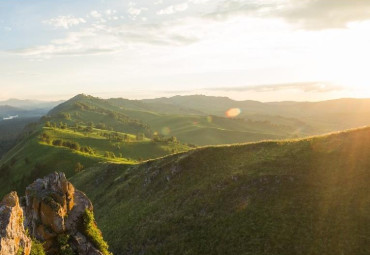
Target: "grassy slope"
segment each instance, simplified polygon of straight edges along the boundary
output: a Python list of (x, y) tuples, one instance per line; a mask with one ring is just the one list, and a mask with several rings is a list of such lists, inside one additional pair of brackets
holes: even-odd
[(370, 176), (370, 127), (326, 136), (283, 142), (265, 142), (253, 144), (203, 148), (134, 166), (124, 166), (105, 164), (86, 170), (72, 178), (72, 182), (80, 189), (85, 191), (94, 203), (96, 216), (104, 235), (115, 254), (264, 254), (268, 255), (311, 254), (349, 254), (364, 255), (370, 253), (370, 187), (368, 183)]
[[(154, 142), (148, 139), (142, 141), (122, 142), (113, 142), (99, 135), (100, 132), (113, 133), (112, 131), (94, 129), (92, 132), (85, 133), (81, 132), (75, 132), (69, 129), (49, 128), (39, 126), (32, 134), (9, 151), (0, 162), (0, 166), (9, 166), (10, 170), (5, 174), (3, 170), (0, 180), (0, 195), (15, 189), (23, 192), (24, 187), (36, 178), (41, 177), (53, 171), (65, 171), (69, 177), (75, 174), (74, 170), (78, 161), (85, 167), (90, 167), (99, 162), (115, 162), (123, 164), (135, 164), (137, 161), (151, 159), (171, 154), (175, 152), (183, 152), (189, 150), (189, 147), (179, 143)], [(40, 141), (40, 137), (42, 133), (47, 134), (52, 140), (61, 139), (64, 141), (71, 141), (79, 143), (82, 146), (89, 146), (94, 149), (95, 154), (91, 155), (72, 150), (68, 148), (55, 146)], [(113, 152), (117, 158), (105, 158), (105, 151)], [(133, 140), (133, 135), (127, 134)], [(123, 133), (113, 132), (123, 135)], [(121, 152), (122, 157), (119, 156)]]
[[(87, 123), (91, 121), (96, 124), (101, 123), (105, 123), (108, 128), (112, 128), (117, 131), (135, 134), (137, 130), (143, 132), (148, 136), (152, 133), (156, 132), (166, 136), (176, 136), (181, 142), (194, 144), (198, 145), (223, 144), (285, 138), (291, 137), (295, 135), (301, 136), (309, 134), (301, 128), (302, 123), (290, 121), (286, 124), (275, 124), (265, 121), (248, 121), (241, 119), (231, 119), (222, 117), (210, 116), (192, 111), (172, 105), (164, 104), (159, 103), (160, 107), (154, 107), (150, 104), (138, 101), (121, 99), (111, 99), (105, 100), (83, 95), (78, 95), (65, 103), (55, 108), (50, 114), (55, 121), (64, 121), (71, 125), (75, 122)], [(129, 123), (123, 122), (113, 118), (106, 112), (114, 112), (123, 118), (131, 120)], [(69, 113), (72, 119), (67, 121), (60, 117), (58, 113)], [(88, 105), (90, 109), (79, 109), (76, 104)]]
[(15, 145), (19, 135), (21, 134), (27, 124), (38, 121), (39, 118), (21, 118), (19, 119), (15, 119), (11, 120), (3, 121), (0, 120), (0, 160), (4, 154)]
[(164, 135), (173, 135), (183, 142), (199, 145), (211, 145), (235, 143), (239, 143), (253, 141), (259, 141), (269, 139), (278, 139), (291, 137), (295, 135), (302, 136), (306, 132), (296, 132), (295, 126), (281, 125), (275, 125), (271, 123), (263, 121), (249, 121), (241, 119), (230, 119), (222, 117), (214, 116), (188, 115), (172, 115), (124, 110), (128, 116), (134, 116), (148, 124), (154, 132)]
[(3, 195), (11, 190), (16, 190), (23, 194), (25, 186), (29, 185), (33, 180), (54, 171), (65, 171), (68, 176), (73, 176), (76, 163), (79, 162), (85, 167), (90, 167), (98, 163), (102, 159), (85, 154), (78, 153), (66, 148), (58, 147), (53, 147), (40, 143), (39, 136), (42, 133), (40, 129), (31, 134), (31, 135), (19, 143), (8, 152), (0, 162), (1, 167), (8, 166), (11, 168), (7, 171), (2, 170), (0, 180), (0, 194)]
[(159, 98), (139, 101), (149, 104), (165, 104), (169, 107), (185, 107), (192, 110), (214, 115), (223, 116), (228, 109), (233, 108), (241, 108), (241, 113), (240, 117), (247, 118), (254, 120), (259, 119), (270, 121), (274, 123), (289, 123), (294, 126), (305, 129), (310, 134), (316, 134), (368, 125), (370, 124), (370, 99), (341, 99), (317, 102), (287, 102), (265, 103), (247, 100), (248, 101), (237, 101), (224, 97), (213, 97), (198, 95), (192, 95), (188, 96), (176, 96), (168, 98)]
[[(65, 141), (73, 141), (78, 143), (82, 146), (89, 146), (93, 148), (97, 157), (103, 158), (106, 151), (113, 152), (117, 157), (121, 152), (122, 156), (122, 159), (115, 159), (121, 161), (127, 159), (131, 161), (146, 160), (164, 156), (176, 152), (183, 152), (189, 150), (189, 147), (180, 143), (176, 143), (154, 142), (146, 137), (143, 141), (136, 141), (134, 135), (119, 132), (95, 129), (90, 133), (75, 131), (69, 129), (65, 130), (57, 128), (43, 128), (44, 132), (54, 139), (61, 139)], [(127, 142), (110, 141), (105, 137), (100, 135), (101, 131), (108, 134), (112, 133), (122, 135), (120, 136), (126, 135), (133, 141)], [(56, 147), (51, 145), (50, 145), (52, 147)]]
[[(135, 117), (131, 118), (123, 113), (119, 107), (112, 105), (106, 100), (84, 95), (78, 95), (64, 103), (59, 105), (49, 112), (50, 119), (55, 122), (62, 121), (70, 125), (77, 123), (81, 123), (86, 124), (90, 122), (95, 124), (103, 123), (110, 129), (117, 131), (135, 134), (138, 132), (144, 133), (148, 136), (151, 132), (150, 128), (145, 123), (138, 121)], [(70, 119), (65, 118), (60, 114), (70, 114)]]

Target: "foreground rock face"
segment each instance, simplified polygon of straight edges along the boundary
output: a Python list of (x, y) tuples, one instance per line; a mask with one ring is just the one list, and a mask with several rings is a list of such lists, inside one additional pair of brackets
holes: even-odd
[[(68, 181), (63, 173), (53, 173), (41, 179), (39, 179), (27, 187), (23, 204), (24, 216), (24, 226), (32, 237), (43, 243), (46, 254), (51, 255), (63, 254), (94, 255), (104, 254), (94, 246), (92, 238), (84, 234), (86, 227), (84, 220), (87, 211), (92, 212), (93, 208), (92, 204), (85, 194), (75, 189), (73, 185)], [(22, 209), (19, 205), (19, 200), (16, 193), (12, 193), (4, 198), (0, 208), (0, 220), (1, 242), (0, 255), (30, 254), (31, 246), (31, 240), (27, 236), (23, 226), (23, 213)], [(23, 253), (18, 253), (21, 246)]]
[(29, 255), (31, 248), (31, 240), (26, 234), (23, 224), (23, 212), (21, 206), (20, 208), (19, 199), (16, 192), (12, 192), (3, 198), (2, 202), (0, 202), (0, 255), (11, 255), (15, 254), (20, 255)]

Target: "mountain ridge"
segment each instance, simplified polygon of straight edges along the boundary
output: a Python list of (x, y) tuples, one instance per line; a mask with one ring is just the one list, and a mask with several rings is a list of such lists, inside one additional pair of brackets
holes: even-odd
[[(370, 192), (367, 181), (370, 176), (370, 127), (289, 141), (270, 141), (237, 145), (205, 147), (132, 166), (104, 164), (83, 171), (72, 178), (71, 182), (81, 189), (85, 190), (97, 207), (96, 216), (102, 227), (108, 241), (116, 254), (132, 253), (205, 254), (253, 254), (257, 255), (286, 254), (355, 254), (368, 255), (368, 241), (370, 221)], [(110, 223), (111, 218), (116, 218), (114, 224)], [(351, 210), (351, 205), (361, 211)]]

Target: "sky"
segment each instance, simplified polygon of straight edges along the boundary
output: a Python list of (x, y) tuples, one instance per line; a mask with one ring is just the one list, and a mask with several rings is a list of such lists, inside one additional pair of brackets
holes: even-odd
[(364, 0), (143, 0), (125, 1), (121, 0), (0, 0), (0, 100), (11, 98), (49, 100), (66, 99), (80, 93), (103, 97), (146, 98), (177, 95), (202, 94), (217, 96), (228, 96), (237, 100), (282, 101), (290, 100), (301, 101), (314, 101), (345, 97), (370, 97), (370, 77), (368, 69), (370, 65), (370, 1)]

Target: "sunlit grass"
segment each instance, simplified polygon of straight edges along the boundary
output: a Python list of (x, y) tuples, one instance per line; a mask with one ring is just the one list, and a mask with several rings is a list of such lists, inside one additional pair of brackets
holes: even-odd
[[(249, 254), (258, 255), (283, 254), (287, 255), (302, 254), (326, 254), (330, 255), (345, 254), (369, 254), (370, 250), (366, 244), (369, 233), (370, 191), (367, 181), (370, 177), (370, 128), (363, 128), (329, 135), (298, 140), (272, 141), (239, 145), (205, 147), (182, 154), (175, 155), (137, 165), (102, 165), (84, 171), (72, 178), (72, 182), (79, 188), (86, 191), (96, 207), (96, 218), (113, 252), (119, 254), (130, 248), (135, 253), (144, 252), (150, 254)], [(99, 176), (107, 177), (97, 185), (93, 181)]]

